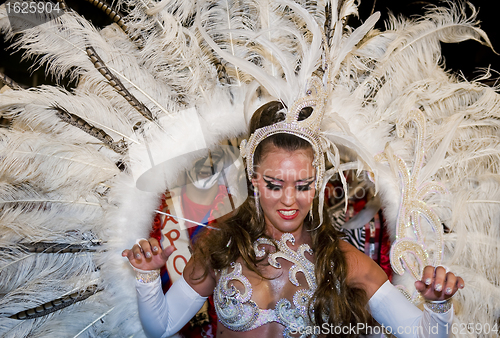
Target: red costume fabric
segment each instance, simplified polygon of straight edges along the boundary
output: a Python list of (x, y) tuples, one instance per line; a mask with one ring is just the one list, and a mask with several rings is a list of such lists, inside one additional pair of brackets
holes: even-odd
[[(390, 249), (391, 245), (388, 233), (384, 225), (384, 218), (380, 209), (373, 217), (372, 220), (360, 228), (351, 230), (346, 229), (342, 229), (342, 225), (362, 210), (366, 205), (368, 195), (364, 193), (357, 197), (356, 195), (348, 199), (348, 205), (346, 213), (344, 210), (344, 201), (345, 193), (340, 180), (334, 180), (327, 183), (327, 187), (325, 190), (325, 196), (326, 208), (331, 208), (340, 204), (340, 207), (336, 207), (332, 212), (328, 212), (334, 226), (345, 234), (344, 240), (353, 245), (373, 259), (386, 273), (389, 279), (392, 280), (392, 268), (390, 262)], [(347, 175), (345, 180), (349, 181), (349, 175)]]

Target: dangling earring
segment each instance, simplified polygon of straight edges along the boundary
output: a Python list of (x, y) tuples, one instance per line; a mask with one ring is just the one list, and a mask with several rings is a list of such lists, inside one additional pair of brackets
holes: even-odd
[(309, 218), (312, 225), (313, 219), (313, 203), (311, 203), (309, 214)]
[(260, 219), (261, 217), (260, 209), (259, 194), (258, 189), (255, 185), (253, 186), (254, 200), (256, 210), (257, 218)]

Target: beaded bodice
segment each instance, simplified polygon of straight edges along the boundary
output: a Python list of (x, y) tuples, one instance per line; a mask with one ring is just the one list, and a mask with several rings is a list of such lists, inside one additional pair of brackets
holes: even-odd
[[(291, 332), (304, 332), (305, 328), (311, 324), (307, 311), (308, 302), (317, 286), (314, 271), (314, 264), (305, 257), (305, 251), (312, 255), (312, 251), (308, 244), (301, 244), (296, 252), (288, 246), (287, 242), (294, 244), (295, 240), (292, 234), (284, 233), (278, 244), (278, 251), (269, 254), (268, 259), (270, 265), (277, 269), (281, 269), (281, 265), (276, 258), (283, 258), (293, 264), (289, 271), (289, 281), (296, 286), (300, 286), (296, 274), (301, 271), (304, 275), (309, 288), (296, 291), (291, 302), (285, 298), (280, 299), (276, 304), (274, 309), (260, 309), (252, 299), (252, 286), (248, 280), (242, 273), (242, 267), (240, 263), (232, 263), (230, 268), (225, 268), (219, 271), (220, 275), (214, 291), (214, 298), (215, 308), (220, 322), (226, 327), (235, 331), (246, 331), (254, 329), (270, 322), (277, 322), (285, 327), (283, 337), (290, 337)], [(265, 244), (274, 245), (269, 239), (260, 238), (253, 245), (257, 257), (263, 257), (266, 253), (261, 246)], [(241, 292), (231, 285), (231, 281), (238, 281), (244, 286)]]

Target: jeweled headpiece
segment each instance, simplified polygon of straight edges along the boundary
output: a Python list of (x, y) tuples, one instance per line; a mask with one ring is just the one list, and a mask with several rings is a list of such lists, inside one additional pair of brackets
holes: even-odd
[[(241, 156), (246, 159), (247, 173), (250, 180), (254, 177), (254, 154), (257, 147), (263, 140), (272, 135), (282, 133), (294, 135), (308, 141), (311, 145), (314, 151), (314, 159), (312, 163), (316, 170), (316, 179), (315, 186), (318, 191), (321, 187), (325, 170), (325, 163), (324, 154), (325, 146), (320, 136), (320, 125), (324, 112), (326, 93), (320, 80), (316, 77), (311, 78), (304, 97), (294, 102), (290, 109), (286, 109), (286, 116), (284, 121), (257, 129), (247, 140), (243, 140), (240, 145)], [(313, 111), (310, 116), (301, 121), (298, 120), (300, 111), (307, 107), (312, 107)]]
[[(373, 159), (353, 136), (344, 120), (336, 112), (328, 111), (330, 124), (322, 131), (321, 126), (327, 107), (327, 102), (334, 89), (335, 82), (338, 81), (341, 65), (376, 22), (380, 14), (373, 14), (365, 23), (355, 30), (344, 29), (346, 17), (353, 13), (354, 8), (349, 2), (308, 11), (296, 2), (287, 0), (276, 0), (265, 3), (245, 3), (238, 13), (251, 13), (261, 19), (257, 20), (246, 20), (247, 15), (239, 15), (237, 20), (229, 20), (221, 30), (212, 20), (227, 20), (228, 15), (220, 16), (226, 11), (212, 5), (199, 10), (205, 14), (197, 16), (197, 26), (204, 41), (223, 59), (228, 62), (225, 67), (232, 75), (234, 85), (256, 81), (259, 87), (264, 89), (272, 97), (269, 101), (273, 100), (282, 102), (285, 109), (285, 120), (256, 130), (240, 147), (242, 156), (246, 159), (247, 173), (250, 180), (254, 175), (254, 153), (260, 143), (269, 136), (282, 133), (297, 136), (309, 142), (314, 150), (313, 166), (317, 169), (315, 187), (319, 193), (319, 208), (322, 208), (326, 183), (333, 174), (346, 169), (359, 168), (364, 166), (353, 162), (341, 165), (339, 151), (336, 144), (341, 144), (355, 151), (364, 163), (372, 163)], [(299, 113), (306, 107), (314, 108), (312, 114), (306, 119), (299, 121)], [(325, 172), (325, 156), (334, 167)], [(319, 213), (321, 224), (322, 216), (321, 209)]]

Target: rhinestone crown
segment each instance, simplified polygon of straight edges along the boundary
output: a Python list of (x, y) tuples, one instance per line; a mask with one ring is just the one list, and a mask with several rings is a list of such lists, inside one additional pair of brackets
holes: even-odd
[[(254, 154), (256, 149), (260, 143), (269, 136), (282, 133), (294, 135), (308, 141), (311, 145), (314, 151), (314, 159), (312, 163), (316, 170), (316, 177), (315, 188), (319, 190), (322, 183), (325, 170), (324, 150), (325, 148), (324, 143), (320, 135), (320, 126), (324, 113), (326, 94), (320, 79), (316, 77), (312, 77), (309, 81), (305, 96), (295, 101), (290, 109), (286, 109), (286, 116), (284, 121), (257, 129), (248, 139), (241, 142), (240, 148), (242, 156), (246, 159), (247, 173), (250, 180), (252, 179), (255, 173), (254, 168)], [(313, 111), (310, 116), (301, 121), (298, 120), (299, 114), (305, 107), (312, 107)]]

